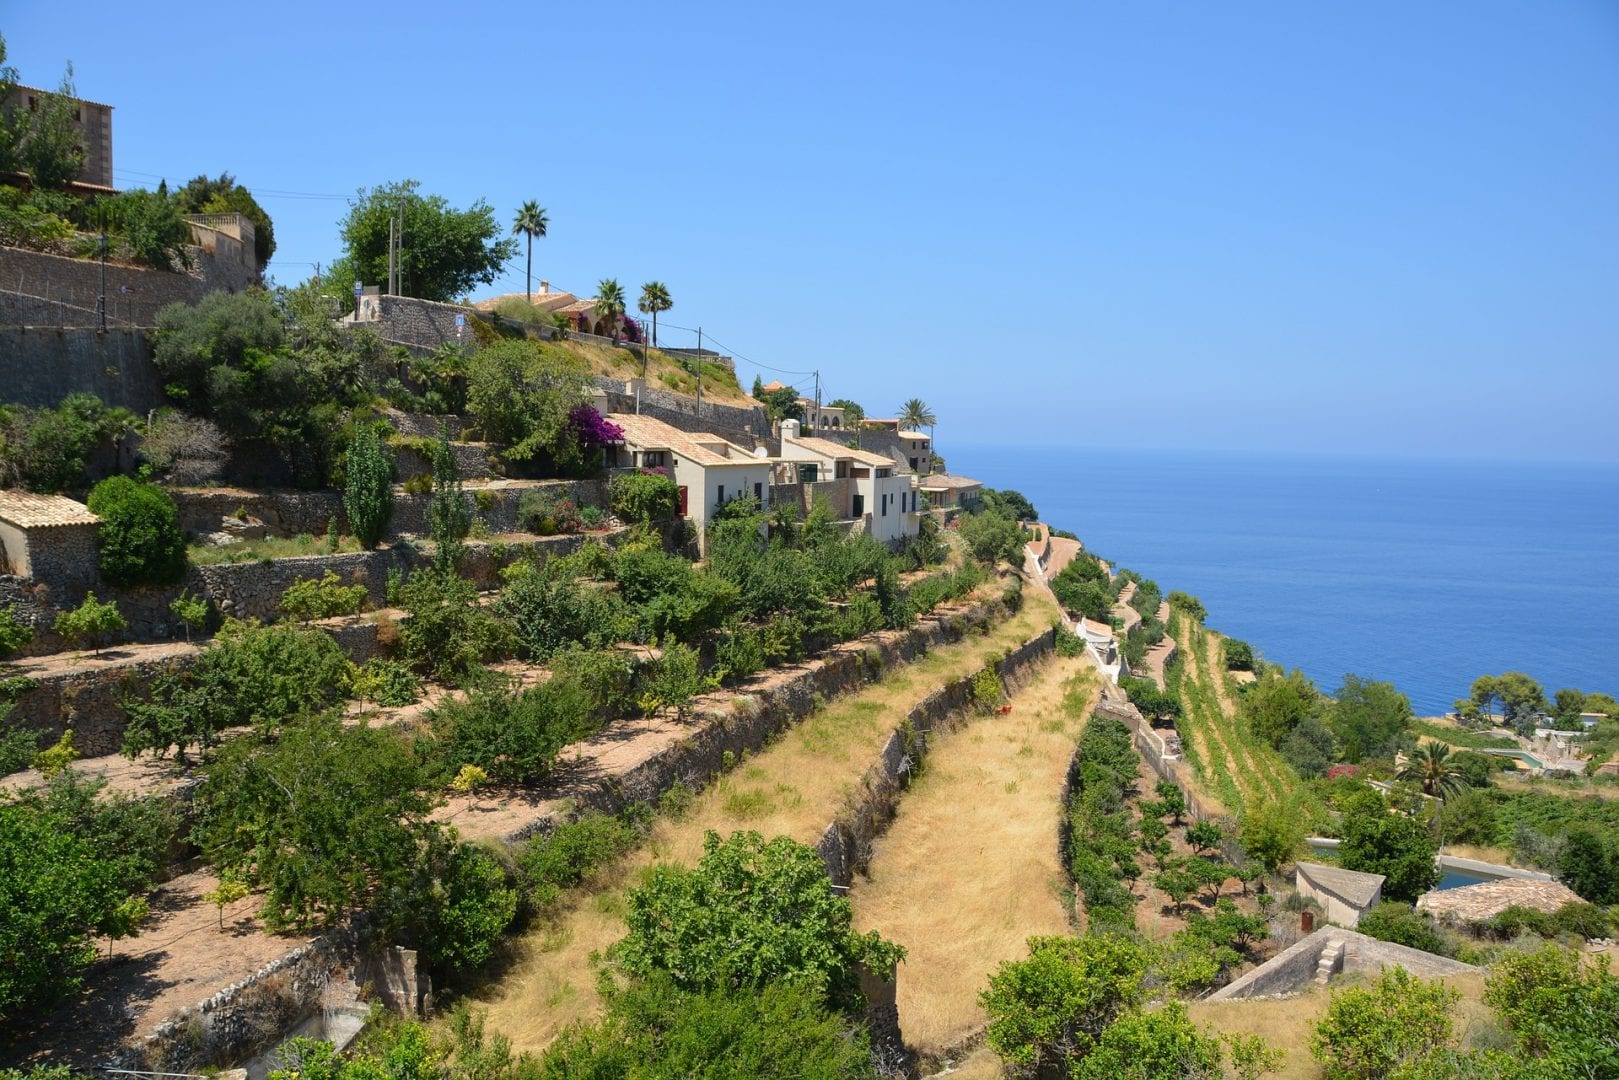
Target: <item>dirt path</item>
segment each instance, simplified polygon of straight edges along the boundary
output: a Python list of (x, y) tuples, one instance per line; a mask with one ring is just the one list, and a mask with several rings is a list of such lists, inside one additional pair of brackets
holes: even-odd
[(899, 720), (936, 686), (970, 671), (1050, 625), (1056, 613), (1040, 592), (1031, 588), (1023, 611), (985, 635), (971, 635), (959, 642), (934, 649), (927, 657), (856, 693), (833, 701), (701, 793), (681, 818), (660, 818), (643, 846), (587, 888), (567, 898), (569, 905), (517, 942), (515, 961), (500, 979), (472, 996), (488, 1011), (489, 1028), (507, 1035), (517, 1049), (541, 1050), (569, 1023), (595, 1015), (600, 1006), (592, 957), (624, 936), (624, 888), (636, 883), (653, 863), (694, 864), (700, 856), (705, 831), (755, 830), (767, 837), (783, 835), (812, 844), (839, 811)]
[(930, 1060), (980, 1030), (985, 1019), (976, 998), (1001, 960), (1022, 958), (1028, 936), (1069, 932), (1068, 884), (1056, 845), (1062, 815), (1061, 792), (1068, 764), (1101, 680), (1088, 658), (1054, 658), (1011, 701), (1011, 713), (975, 719), (971, 725), (939, 737), (930, 750), (923, 773), (901, 802), (895, 822), (877, 844), (868, 877), (857, 880), (850, 892), (858, 930), (877, 930), (910, 952), (898, 974), (898, 1005), (905, 1042)]

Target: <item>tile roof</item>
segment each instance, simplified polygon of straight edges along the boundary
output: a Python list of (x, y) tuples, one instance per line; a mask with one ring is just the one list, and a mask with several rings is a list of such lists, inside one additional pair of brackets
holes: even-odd
[(1317, 886), (1330, 892), (1356, 907), (1368, 907), (1378, 895), (1386, 877), (1382, 875), (1347, 870), (1340, 867), (1299, 861), (1295, 865), (1297, 873)]
[(921, 486), (923, 490), (948, 490), (952, 489), (963, 490), (982, 486), (982, 482), (953, 474), (935, 473), (921, 479)]
[(56, 495), (45, 495), (19, 491), (5, 490), (0, 492), (0, 519), (22, 528), (96, 524), (100, 521), (98, 516), (88, 511), (84, 504)]
[(1529, 907), (1548, 914), (1554, 913), (1566, 903), (1579, 902), (1581, 898), (1560, 882), (1518, 878), (1507, 878), (1454, 889), (1430, 891), (1417, 899), (1416, 907), (1436, 916), (1450, 915), (1469, 922), (1490, 919), (1511, 905)]
[(900, 438), (914, 440), (927, 440), (931, 438), (928, 434), (923, 432), (910, 430), (900, 430), (895, 433)]
[(752, 451), (712, 434), (685, 432), (655, 418), (642, 414), (611, 413), (605, 418), (623, 429), (626, 442), (635, 447), (646, 449), (667, 449), (704, 466), (770, 463), (779, 459), (757, 456)]
[(891, 467), (894, 463), (889, 457), (869, 451), (840, 444), (827, 439), (813, 436), (801, 436), (791, 442), (822, 456), (833, 458), (847, 458), (867, 465), (881, 467)]

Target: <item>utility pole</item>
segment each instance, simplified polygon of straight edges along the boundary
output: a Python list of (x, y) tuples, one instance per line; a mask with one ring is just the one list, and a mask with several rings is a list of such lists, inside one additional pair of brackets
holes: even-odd
[(388, 266), (386, 287), (385, 291), (390, 295), (395, 295), (394, 277), (395, 273), (395, 228), (396, 222), (394, 214), (390, 212), (389, 225), (388, 258)]
[(815, 396), (814, 400), (815, 404), (814, 415), (812, 419), (812, 434), (818, 434), (822, 407), (820, 381), (820, 374), (818, 370), (814, 372), (815, 380)]
[(702, 376), (702, 330), (700, 326), (697, 330), (697, 348), (696, 363), (697, 385), (696, 411), (699, 419), (701, 414)]

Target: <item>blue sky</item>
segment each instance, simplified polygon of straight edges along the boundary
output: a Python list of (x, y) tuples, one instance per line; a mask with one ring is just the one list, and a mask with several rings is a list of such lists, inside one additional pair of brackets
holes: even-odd
[[(535, 277), (588, 296), (600, 278), (666, 281), (677, 303), (667, 322), (695, 327), (750, 361), (796, 372), (821, 370), (826, 397), (852, 396), (880, 415), (919, 395), (940, 415), (939, 441), (1138, 446), (1619, 461), (1612, 419), (1619, 398), (1619, 7), (1607, 0), (1424, 3), (616, 5), (274, 4), (237, 17), (229, 6), (182, 1), (162, 6), (7, 4), (0, 25), (25, 81), (53, 86), (71, 58), (81, 95), (115, 105), (115, 171), (125, 187), (227, 170), (257, 193), (277, 224), (276, 278), (298, 281), (338, 254), (337, 223), (356, 188), (411, 176), (459, 206), (486, 197), (505, 223), (524, 198), (549, 210), (552, 234), (535, 247)], [(522, 291), (522, 256), (491, 291)]]

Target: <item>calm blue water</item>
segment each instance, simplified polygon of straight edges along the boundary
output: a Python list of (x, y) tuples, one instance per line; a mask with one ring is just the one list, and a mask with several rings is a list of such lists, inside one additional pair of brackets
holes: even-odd
[(1565, 686), (1619, 693), (1619, 466), (1423, 461), (1014, 447), (943, 444), (951, 471), (1024, 492), (1053, 526), (1073, 530), (1095, 553), (1203, 600), (1212, 627), (1251, 642), (1267, 659), (1304, 670), (1326, 691), (1336, 690), (1346, 672), (1395, 682), (1421, 715), (1442, 712), (1481, 674), (1522, 669), (1552, 691)]

